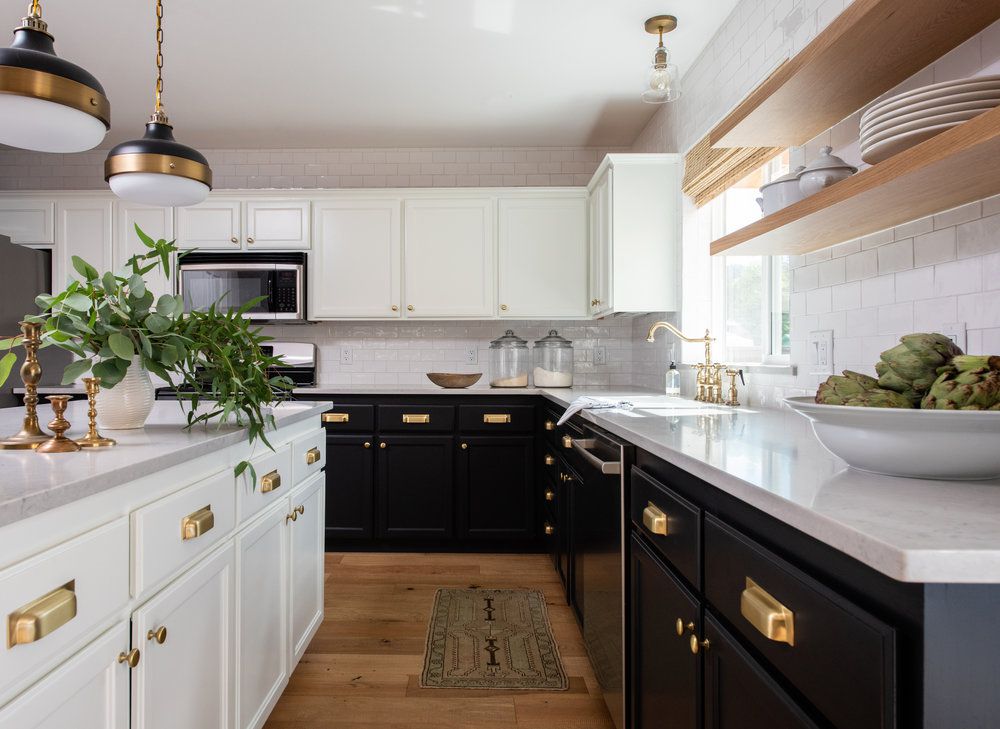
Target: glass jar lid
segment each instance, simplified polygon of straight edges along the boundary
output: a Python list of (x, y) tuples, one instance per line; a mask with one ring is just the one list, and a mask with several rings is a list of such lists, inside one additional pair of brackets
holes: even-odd
[(569, 340), (559, 335), (555, 329), (549, 331), (548, 335), (534, 342), (534, 347), (572, 348), (572, 342)]
[(512, 330), (507, 330), (504, 335), (490, 342), (490, 349), (511, 348), (527, 348), (527, 340), (517, 337)]

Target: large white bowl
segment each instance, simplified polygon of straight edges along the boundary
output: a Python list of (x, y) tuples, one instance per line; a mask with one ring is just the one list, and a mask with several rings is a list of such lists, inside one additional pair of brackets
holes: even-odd
[(1000, 477), (1000, 411), (957, 411), (858, 407), (818, 404), (810, 397), (794, 397), (784, 400), (788, 406), (811, 421), (815, 434), (824, 447), (856, 469), (884, 475), (947, 480), (976, 480)]

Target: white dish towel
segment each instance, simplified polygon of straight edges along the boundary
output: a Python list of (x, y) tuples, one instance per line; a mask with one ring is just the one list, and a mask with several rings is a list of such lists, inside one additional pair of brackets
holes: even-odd
[(589, 409), (599, 409), (606, 410), (615, 409), (629, 411), (633, 409), (633, 404), (627, 400), (613, 401), (586, 396), (582, 396), (572, 402), (558, 421), (557, 425), (562, 425), (574, 415), (582, 410)]

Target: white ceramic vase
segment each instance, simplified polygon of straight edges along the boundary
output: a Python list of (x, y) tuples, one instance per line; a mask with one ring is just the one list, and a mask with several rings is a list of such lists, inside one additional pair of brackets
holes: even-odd
[(97, 415), (97, 423), (100, 428), (106, 430), (121, 430), (142, 428), (153, 407), (155, 395), (149, 373), (142, 365), (139, 357), (135, 357), (127, 370), (125, 377), (113, 388), (101, 388), (96, 397)]

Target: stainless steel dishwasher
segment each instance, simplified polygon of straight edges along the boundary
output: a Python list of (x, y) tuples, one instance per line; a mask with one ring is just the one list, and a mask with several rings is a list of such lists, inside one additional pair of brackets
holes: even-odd
[(582, 597), (582, 605), (578, 605), (587, 650), (606, 702), (616, 727), (623, 729), (625, 712), (624, 700), (624, 594), (625, 572), (623, 531), (624, 499), (624, 477), (633, 458), (632, 447), (591, 426), (583, 424), (583, 437), (571, 439), (570, 461), (579, 475), (579, 482), (573, 484), (570, 500), (576, 594)]

